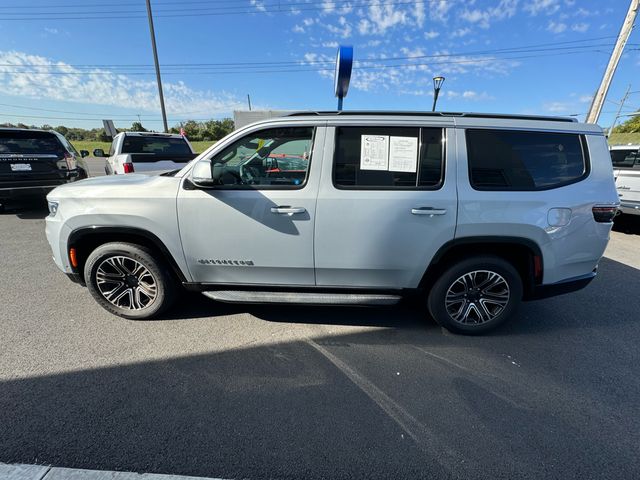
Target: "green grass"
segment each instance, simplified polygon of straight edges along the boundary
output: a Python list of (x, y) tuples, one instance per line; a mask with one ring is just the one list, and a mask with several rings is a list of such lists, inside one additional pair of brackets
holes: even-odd
[[(70, 141), (73, 145), (78, 151), (83, 150), (88, 150), (92, 156), (93, 150), (99, 148), (103, 149), (105, 153), (108, 153), (110, 146), (110, 142), (86, 141)], [(215, 143), (210, 141), (197, 141), (193, 142), (190, 142), (197, 153), (201, 153)]]
[(639, 144), (640, 144), (640, 133), (613, 133), (609, 139), (609, 144), (612, 145)]

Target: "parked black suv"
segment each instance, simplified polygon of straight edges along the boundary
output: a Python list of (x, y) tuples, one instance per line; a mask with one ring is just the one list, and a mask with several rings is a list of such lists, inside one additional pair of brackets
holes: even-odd
[(83, 151), (81, 155), (64, 137), (55, 131), (9, 128), (0, 128), (0, 210), (9, 200), (31, 196), (39, 196), (43, 197), (51, 190), (57, 186), (87, 177), (89, 173), (84, 158), (89, 152)]

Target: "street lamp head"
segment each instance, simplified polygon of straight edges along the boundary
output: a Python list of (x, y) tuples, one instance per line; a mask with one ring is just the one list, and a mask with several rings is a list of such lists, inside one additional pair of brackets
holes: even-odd
[(445, 77), (441, 76), (437, 76), (433, 78), (434, 85), (434, 89), (439, 91), (445, 79)]

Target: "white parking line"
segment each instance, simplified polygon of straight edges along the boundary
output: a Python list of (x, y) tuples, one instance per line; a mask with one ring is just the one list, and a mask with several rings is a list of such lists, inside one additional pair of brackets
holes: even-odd
[(322, 346), (309, 339), (308, 344), (320, 353), (336, 367), (353, 383), (385, 412), (416, 444), (423, 451), (434, 455), (440, 465), (448, 471), (456, 471), (464, 461), (464, 457), (458, 452), (436, 436), (429, 428), (418, 420), (403, 407), (375, 385)]
[(222, 480), (212, 478), (185, 476), (157, 474), (107, 471), (76, 469), (21, 464), (13, 465), (0, 463), (0, 480)]

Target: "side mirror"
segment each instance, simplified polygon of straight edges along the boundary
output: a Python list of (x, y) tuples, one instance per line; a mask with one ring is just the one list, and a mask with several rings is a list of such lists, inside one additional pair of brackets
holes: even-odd
[(85, 150), (80, 150), (80, 154), (82, 158), (86, 158), (85, 157), (89, 156), (89, 151)]
[(98, 148), (99, 149), (94, 149), (93, 153), (94, 157), (105, 157), (105, 154), (103, 150)]
[(209, 188), (213, 187), (217, 184), (212, 174), (214, 170), (211, 168), (211, 164), (209, 160), (198, 161), (194, 167), (191, 174), (191, 181), (195, 186), (203, 188)]

